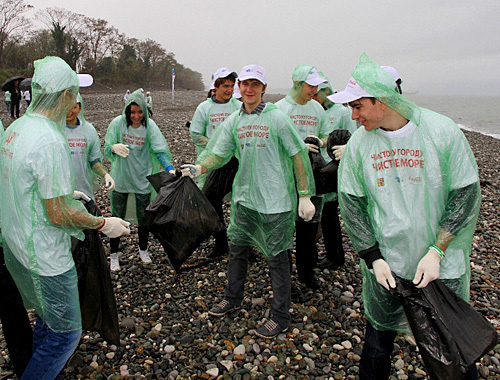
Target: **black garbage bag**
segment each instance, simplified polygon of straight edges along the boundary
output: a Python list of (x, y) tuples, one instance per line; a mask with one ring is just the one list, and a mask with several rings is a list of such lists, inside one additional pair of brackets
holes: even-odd
[(211, 171), (208, 175), (206, 179), (203, 187), (202, 192), (208, 199), (223, 199), (225, 195), (232, 191), (232, 187), (234, 179), (239, 167), (239, 162), (234, 155), (225, 165), (215, 170)]
[[(328, 164), (320, 153), (309, 152), (309, 157), (313, 171), (315, 181), (316, 193), (318, 195), (325, 194), (333, 192), (337, 192), (338, 188), (337, 177), (337, 171), (339, 163), (335, 158), (331, 152), (331, 148), (335, 145), (342, 145), (346, 144), (351, 135), (349, 131), (340, 129), (331, 132), (327, 141), (327, 152), (332, 159)], [(308, 137), (303, 142), (317, 145), (319, 148), (319, 143), (317, 139)]]
[[(85, 230), (85, 240), (81, 241), (72, 237), (72, 253), (76, 268), (78, 277), (78, 282), (79, 296), (82, 319), (82, 326), (84, 330), (97, 331), (107, 341), (112, 344), (119, 346), (120, 342), (119, 333), (119, 327), (116, 302), (115, 298), (108, 265), (106, 258), (105, 253), (99, 234), (96, 230)], [(89, 202), (83, 202), (90, 214), (98, 216), (101, 214), (94, 201)]]
[(338, 129), (331, 132), (327, 140), (327, 153), (333, 161), (337, 161), (338, 162), (335, 158), (335, 156), (332, 151), (333, 146), (340, 145), (346, 145), (351, 136), (351, 134), (348, 130), (342, 129)]
[(410, 281), (396, 276), (397, 288), (393, 291), (401, 301), (410, 326), (415, 338), (428, 373), (432, 379), (460, 379), (480, 358), (497, 344), (498, 339), (496, 330), (487, 320), (441, 281), (437, 280), (430, 283), (427, 287), (419, 289)]
[(219, 231), (223, 227), (215, 210), (190, 177), (178, 177), (161, 172), (147, 177), (152, 184), (164, 183), (159, 190), (157, 196), (145, 210), (146, 220), (150, 230), (162, 245), (173, 267), (178, 270), (185, 261), (194, 251), (202, 241)]

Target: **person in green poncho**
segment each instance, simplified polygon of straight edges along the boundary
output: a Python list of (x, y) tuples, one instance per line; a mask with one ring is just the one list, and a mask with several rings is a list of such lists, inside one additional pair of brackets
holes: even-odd
[[(292, 75), (293, 86), (286, 97), (277, 102), (276, 106), (291, 118), (299, 135), (302, 139), (311, 138), (317, 143), (306, 143), (309, 152), (319, 153), (321, 149), (322, 155), (328, 157), (326, 153), (326, 143), (331, 127), (326, 113), (319, 103), (312, 99), (317, 90), (319, 84), (325, 82), (315, 67), (307, 65), (298, 65)], [(316, 196), (311, 198), (316, 208), (316, 215), (309, 221), (305, 221), (298, 217), (296, 221), (296, 248), (295, 253), (296, 265), (299, 281), (312, 290), (320, 289), (320, 285), (314, 273), (314, 268), (317, 261), (317, 250), (315, 243), (323, 206), (323, 196)]]
[[(324, 200), (323, 211), (321, 217), (321, 227), (325, 248), (325, 255), (317, 261), (317, 267), (321, 269), (327, 268), (332, 269), (337, 269), (343, 266), (345, 262), (345, 255), (342, 243), (342, 235), (339, 214), (338, 200), (337, 193), (330, 193), (323, 196)], [(321, 104), (327, 115), (331, 126), (331, 130), (346, 129), (352, 134), (357, 128), (356, 122), (351, 119), (352, 112), (350, 108), (343, 105), (331, 102), (327, 97), (333, 94), (333, 89), (327, 77), (321, 71), (319, 74), (326, 82), (318, 84), (318, 90), (313, 99)], [(327, 153), (323, 155), (326, 162), (332, 161)], [(334, 149), (339, 147), (335, 146)]]
[(225, 290), (224, 300), (210, 309), (209, 315), (222, 316), (240, 307), (243, 297), (248, 264), (248, 255), (253, 245), (267, 258), (273, 291), (270, 316), (262, 326), (256, 330), (256, 336), (271, 338), (286, 330), (290, 324), (291, 282), (288, 255), (293, 243), (293, 235), (297, 201), (296, 182), (299, 196), (298, 215), (305, 220), (310, 220), (316, 211), (310, 199), (315, 192), (311, 166), (307, 154), (307, 148), (288, 117), (274, 105), (261, 101), (267, 85), (265, 70), (259, 65), (247, 65), (241, 70), (238, 79), (243, 101), (240, 111), (231, 114), (216, 131), (195, 165), (188, 164), (181, 166), (183, 174), (195, 177), (224, 165), (234, 154), (240, 163), (233, 185), (230, 222), (228, 234), (231, 239), (228, 281)]
[[(215, 93), (209, 98), (199, 104), (193, 116), (189, 130), (191, 138), (195, 144), (198, 155), (202, 153), (206, 147), (209, 141), (219, 126), (223, 123), (226, 118), (241, 107), (241, 102), (232, 97), (233, 91), (237, 77), (237, 73), (230, 70), (226, 67), (220, 67), (212, 76)], [(211, 258), (223, 256), (229, 252), (226, 229), (225, 228), (214, 235), (215, 243), (213, 250), (207, 255)], [(208, 199), (218, 214), (220, 222), (225, 225), (223, 210), (223, 196), (207, 196)], [(234, 178), (234, 172), (233, 168), (239, 164), (234, 156), (227, 165), (219, 169), (223, 173), (227, 173), (227, 180), (230, 184)], [(206, 176), (196, 179), (200, 188), (203, 188)]]
[(106, 218), (93, 216), (88, 213), (82, 203), (73, 199), (73, 173), (68, 144), (63, 130), (66, 116), (75, 103), (79, 87), (78, 75), (59, 57), (46, 57), (34, 62), (35, 69), (32, 82), (33, 100), (25, 114), (9, 126), (1, 141), (0, 169), (3, 174), (0, 184), (0, 213), (6, 265), (22, 295), (25, 307), (36, 311), (37, 317), (34, 331), (32, 356), (23, 375), (22, 379), (55, 379), (79, 342), (81, 331), (81, 317), (78, 292), (78, 280), (71, 250), (71, 235), (83, 241), (85, 229), (98, 229), (111, 238), (130, 233), (128, 223), (118, 218)]
[[(135, 91), (127, 98), (122, 114), (111, 121), (106, 133), (104, 155), (111, 163), (111, 175), (115, 182), (115, 188), (111, 195), (111, 210), (113, 215), (138, 223), (139, 247), (139, 255), (142, 262), (147, 265), (152, 262), (147, 249), (148, 245), (149, 232), (145, 218), (145, 210), (151, 201), (152, 193), (152, 188), (146, 177), (152, 174), (159, 172), (161, 168), (170, 173), (175, 173), (172, 163), (172, 158), (168, 144), (154, 120), (149, 117), (146, 102), (141, 89)], [(110, 239), (110, 271), (120, 271), (119, 254), (120, 238)], [(130, 203), (135, 210), (126, 210)], [(135, 197), (135, 203), (129, 201), (129, 197)]]
[(95, 175), (101, 176), (104, 180), (108, 191), (114, 190), (114, 180), (103, 166), (102, 161), (101, 145), (98, 134), (93, 125), (86, 121), (83, 112), (82, 99), (79, 93), (76, 102), (66, 117), (66, 125), (65, 132), (68, 142), (75, 175), (75, 189), (92, 199), (95, 199), (93, 186)]
[[(342, 217), (351, 240), (361, 259), (360, 264), (363, 275), (363, 300), (367, 324), (359, 374), (360, 379), (386, 379), (390, 376), (391, 356), (396, 332), (410, 332), (401, 303), (389, 290), (396, 286), (393, 274), (412, 281), (417, 287), (422, 288), (439, 278), (465, 300), (469, 300), (470, 269), (469, 256), (481, 199), (477, 166), (472, 152), (464, 135), (453, 121), (442, 115), (418, 107), (395, 90), (394, 78), (364, 53), (344, 91), (327, 97), (333, 102), (349, 104), (353, 110), (352, 117), (363, 125), (353, 134), (346, 147), (339, 167), (339, 197)], [(463, 378), (477, 380), (477, 371), (473, 367)]]

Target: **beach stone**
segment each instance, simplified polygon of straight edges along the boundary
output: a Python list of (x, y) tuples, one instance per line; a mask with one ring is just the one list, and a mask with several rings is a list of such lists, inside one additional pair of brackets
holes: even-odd
[(398, 370), (403, 369), (405, 367), (405, 363), (403, 359), (400, 358), (395, 362), (394, 367)]
[(345, 349), (350, 350), (352, 347), (352, 343), (349, 341), (343, 341), (341, 344)]
[(245, 354), (246, 353), (246, 349), (244, 345), (242, 343), (234, 348), (233, 355), (237, 355), (241, 356)]
[(134, 329), (136, 324), (134, 319), (132, 318), (126, 318), (121, 321), (120, 325), (128, 330), (132, 330)]
[(220, 364), (223, 366), (230, 372), (233, 367), (233, 362), (229, 360), (222, 360), (221, 359)]
[(175, 350), (175, 346), (171, 345), (167, 345), (164, 347), (164, 351), (169, 354), (174, 352)]
[(212, 377), (217, 377), (219, 373), (219, 369), (216, 367), (214, 368), (209, 369), (205, 372)]

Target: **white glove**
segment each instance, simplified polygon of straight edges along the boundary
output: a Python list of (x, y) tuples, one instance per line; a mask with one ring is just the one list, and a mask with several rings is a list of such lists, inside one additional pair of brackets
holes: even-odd
[(306, 146), (309, 152), (318, 153), (319, 153), (319, 149), (317, 145), (309, 143), (305, 143)]
[(424, 288), (431, 282), (439, 278), (440, 272), (440, 266), (441, 258), (438, 253), (431, 249), (427, 253), (420, 261), (417, 267), (417, 270), (413, 282), (419, 288)]
[(385, 260), (381, 259), (376, 259), (378, 260), (373, 261), (373, 269), (378, 283), (389, 291), (391, 287), (392, 288), (396, 288), (396, 283), (394, 278), (392, 275), (391, 270), (389, 266)]
[(115, 183), (113, 179), (108, 172), (104, 175), (105, 185), (107, 190), (109, 191), (113, 191), (115, 187)]
[(121, 157), (126, 158), (129, 154), (129, 150), (128, 145), (127, 145), (119, 143), (112, 145), (112, 152)]
[(335, 159), (340, 161), (344, 153), (346, 145), (336, 145), (332, 147), (332, 151), (335, 156)]
[(129, 227), (130, 223), (119, 218), (115, 217), (104, 218), (104, 224), (96, 230), (100, 231), (110, 238), (116, 238), (121, 236), (130, 234), (130, 229)]
[(315, 207), (313, 203), (311, 201), (309, 197), (300, 197), (299, 200), (298, 212), (299, 216), (300, 217), (306, 221), (310, 221), (314, 216), (315, 212)]
[(88, 202), (92, 199), (84, 193), (79, 191), (77, 191), (75, 190), (72, 197), (76, 200), (83, 200), (87, 202)]
[(173, 175), (177, 174), (176, 173), (175, 169), (171, 169), (170, 171), (169, 169), (169, 174)]
[(182, 176), (187, 176), (191, 178), (199, 177), (202, 173), (202, 166), (200, 165), (185, 164), (180, 166), (181, 170)]
[[(310, 152), (319, 153), (319, 149), (317, 145), (316, 144), (306, 143), (306, 145), (307, 147)], [(317, 140), (319, 144), (319, 146), (321, 149), (324, 145), (324, 143), (321, 139), (314, 135), (309, 135), (308, 138), (313, 138)]]

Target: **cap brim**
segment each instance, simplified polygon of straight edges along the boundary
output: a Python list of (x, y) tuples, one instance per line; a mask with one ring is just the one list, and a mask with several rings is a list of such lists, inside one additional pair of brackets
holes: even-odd
[(260, 82), (264, 85), (266, 85), (266, 83), (260, 78), (258, 78), (254, 76), (249, 76), (247, 77), (238, 77), (238, 81), (241, 81), (239, 82), (246, 80), (254, 79), (259, 81)]
[(88, 87), (92, 85), (93, 83), (93, 77), (89, 74), (77, 74), (79, 82), (79, 86), (82, 87)]
[(307, 81), (305, 82), (311, 86), (317, 86), (322, 83), (326, 83), (327, 81), (320, 77), (316, 78), (314, 78), (309, 80), (305, 80)]
[(343, 104), (352, 102), (353, 101), (357, 100), (363, 97), (363, 96), (351, 94), (351, 93), (346, 91), (342, 91), (328, 96), (327, 98), (331, 101), (335, 103), (339, 103)]

